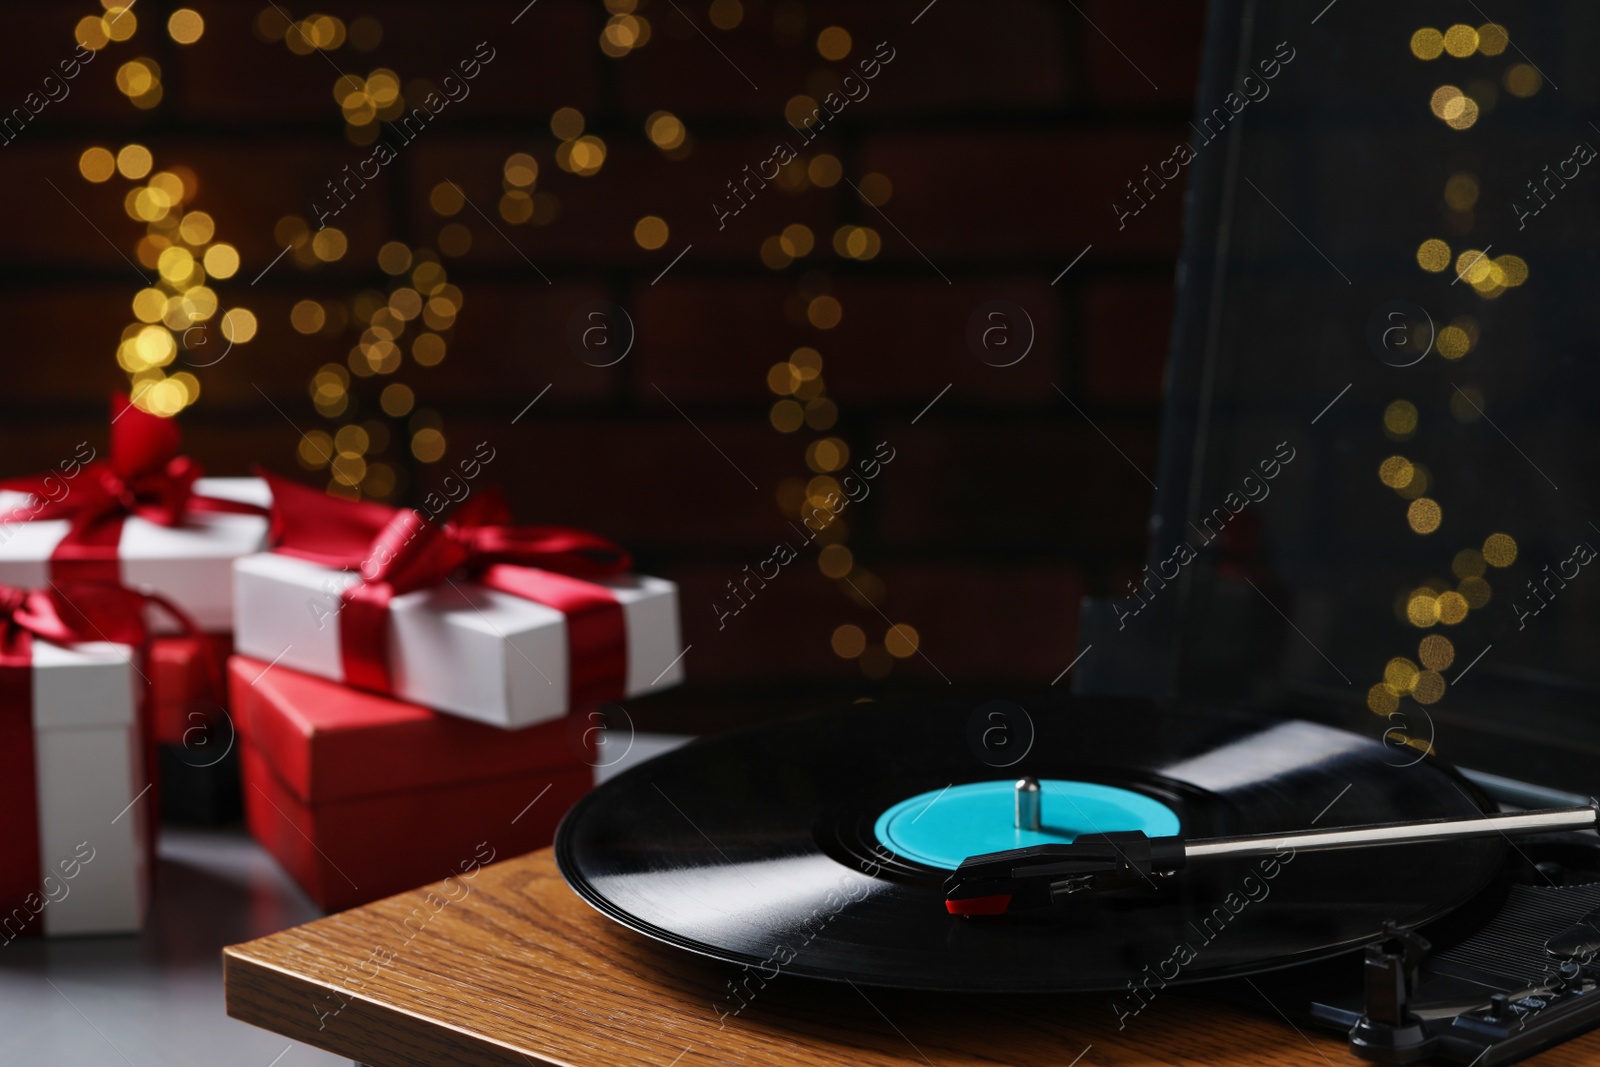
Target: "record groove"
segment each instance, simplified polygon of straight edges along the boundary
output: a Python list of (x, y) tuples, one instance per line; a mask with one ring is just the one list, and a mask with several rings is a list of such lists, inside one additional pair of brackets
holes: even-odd
[(1500, 838), (1195, 864), (1164, 887), (1082, 895), (1043, 912), (965, 919), (944, 912), (941, 871), (887, 852), (872, 831), (878, 816), (898, 801), (951, 784), (1030, 776), (1098, 782), (1142, 793), (1174, 809), (1188, 837), (1284, 832), (1339, 825), (1473, 815), (1485, 809), (1475, 788), (1434, 761), (1396, 768), (1390, 750), (1376, 740), (1314, 724), (1208, 710), (1203, 713), (1123, 698), (1023, 700), (1033, 734), (1027, 757), (1001, 765), (970, 743), (972, 702), (857, 705), (839, 712), (701, 741), (626, 772), (592, 792), (570, 812), (557, 837), (556, 856), (563, 875), (584, 900), (624, 926), (683, 949), (744, 966), (787, 957), (783, 972), (890, 987), (1016, 992), (1121, 989), (1137, 976), (1161, 969), (1163, 985), (1254, 973), (1347, 951), (1377, 937), (1386, 918), (1413, 927), (1445, 914), (1488, 884), (1503, 855)]

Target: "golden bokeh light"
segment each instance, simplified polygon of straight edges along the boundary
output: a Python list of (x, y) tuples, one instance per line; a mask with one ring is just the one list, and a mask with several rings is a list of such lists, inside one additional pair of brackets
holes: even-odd
[(158, 258), (157, 267), (163, 279), (170, 283), (180, 283), (186, 281), (194, 271), (195, 263), (193, 255), (188, 249), (174, 246), (163, 251)]
[(131, 9), (133, 5), (101, 4), (105, 8), (104, 23), (104, 32), (111, 41), (121, 42), (130, 39), (137, 30), (138, 18)]
[(1393, 691), (1400, 693), (1407, 693), (1411, 691), (1419, 674), (1419, 667), (1409, 659), (1402, 657), (1396, 657), (1388, 661), (1384, 673), (1384, 684)]
[(774, 404), (768, 416), (773, 428), (781, 432), (790, 433), (798, 430), (805, 422), (805, 409), (793, 399), (783, 399)]
[(709, 9), (708, 16), (713, 26), (721, 30), (731, 30), (735, 28), (742, 22), (744, 15), (744, 9), (741, 0), (713, 0)]
[(1477, 610), (1483, 608), (1491, 601), (1492, 591), (1488, 582), (1480, 577), (1466, 577), (1461, 580), (1457, 589), (1472, 610)]
[(1423, 628), (1431, 627), (1439, 621), (1439, 610), (1436, 597), (1431, 589), (1422, 588), (1413, 591), (1406, 600), (1405, 609), (1406, 618), (1412, 625)]
[(808, 303), (806, 312), (807, 320), (816, 328), (825, 330), (835, 328), (842, 319), (842, 307), (838, 300), (830, 295), (825, 294), (816, 297)]
[(207, 244), (215, 235), (215, 224), (213, 219), (207, 212), (193, 211), (183, 215), (178, 227), (178, 235), (187, 244), (197, 247)]
[(800, 379), (793, 365), (787, 362), (772, 365), (767, 376), (767, 383), (770, 390), (782, 397), (791, 394), (799, 383)]
[(830, 399), (825, 397), (820, 397), (807, 402), (805, 406), (805, 424), (813, 430), (824, 431), (831, 429), (837, 421), (838, 411), (837, 405)]
[(1458, 278), (1476, 286), (1490, 280), (1493, 264), (1489, 257), (1481, 250), (1473, 249), (1466, 249), (1459, 254), (1456, 260), (1455, 268)]
[(315, 301), (307, 299), (297, 302), (290, 311), (291, 326), (299, 333), (307, 335), (313, 334), (322, 329), (326, 321), (326, 315), (322, 305)]
[(1413, 33), (1409, 43), (1412, 54), (1419, 59), (1426, 61), (1438, 58), (1444, 52), (1444, 37), (1438, 29), (1424, 27), (1417, 30)]
[(781, 249), (791, 258), (798, 258), (809, 254), (814, 246), (814, 235), (808, 226), (796, 223), (785, 227), (778, 238)]
[(1453, 360), (1458, 359), (1467, 354), (1471, 346), (1470, 338), (1465, 330), (1455, 325), (1447, 325), (1439, 331), (1435, 346), (1443, 358)]
[(1483, 576), (1485, 568), (1485, 559), (1482, 553), (1475, 549), (1467, 548), (1456, 553), (1452, 561), (1452, 572), (1458, 579)]
[(525, 153), (516, 153), (507, 158), (502, 169), (504, 181), (511, 186), (523, 189), (531, 188), (535, 184), (538, 174), (538, 163), (532, 155)]
[(582, 113), (575, 108), (563, 106), (553, 113), (550, 120), (550, 129), (557, 138), (563, 141), (567, 141), (577, 138), (583, 133), (585, 126), (585, 119)]
[(74, 37), (77, 42), (90, 51), (97, 51), (105, 47), (111, 39), (108, 33), (105, 20), (98, 16), (84, 16), (75, 26)]
[(608, 151), (603, 140), (593, 135), (585, 135), (564, 143), (557, 149), (556, 156), (557, 163), (562, 169), (580, 176), (590, 176), (598, 172), (603, 166)]
[(665, 220), (655, 215), (646, 215), (638, 220), (633, 229), (633, 239), (642, 249), (653, 250), (661, 248), (669, 240), (669, 227)]
[(224, 313), (221, 323), (222, 336), (228, 341), (241, 344), (249, 342), (254, 336), (257, 330), (257, 322), (253, 313), (243, 308), (233, 308)]
[(425, 463), (437, 462), (445, 453), (447, 443), (442, 431), (429, 427), (424, 427), (413, 434), (411, 442), (411, 450), (416, 459)]
[(889, 654), (897, 658), (907, 658), (916, 654), (920, 641), (920, 636), (916, 630), (908, 624), (893, 624), (885, 634), (884, 645)]
[(1522, 285), (1528, 278), (1528, 266), (1525, 260), (1518, 256), (1507, 254), (1496, 258), (1493, 264), (1501, 273), (1503, 277), (1502, 284), (1508, 287), (1516, 287)]
[(809, 181), (818, 187), (827, 188), (834, 186), (842, 177), (842, 165), (836, 157), (830, 154), (822, 153), (812, 158), (807, 165), (807, 176)]
[(535, 211), (533, 197), (522, 189), (513, 189), (504, 194), (498, 204), (499, 215), (508, 222), (518, 225), (528, 222), (533, 218)]
[(1385, 486), (1395, 489), (1404, 488), (1412, 482), (1415, 471), (1414, 465), (1404, 457), (1396, 455), (1387, 458), (1379, 465), (1379, 479)]
[(1477, 50), (1479, 42), (1478, 30), (1465, 24), (1456, 24), (1449, 27), (1443, 34), (1443, 47), (1452, 57), (1463, 58), (1471, 55)]
[(169, 35), (176, 43), (186, 45), (196, 43), (203, 35), (205, 27), (204, 20), (200, 13), (190, 8), (179, 8), (169, 17), (167, 26)]
[(770, 236), (764, 239), (759, 249), (759, 256), (764, 266), (773, 270), (780, 270), (790, 265), (793, 260), (793, 256), (785, 250), (781, 238), (777, 236)]
[(312, 251), (316, 258), (324, 262), (333, 262), (342, 258), (346, 253), (348, 247), (347, 238), (341, 230), (333, 227), (328, 227), (316, 232), (312, 239)]
[(827, 577), (836, 579), (845, 577), (853, 567), (853, 554), (847, 546), (835, 543), (823, 546), (819, 552), (818, 563), (819, 570)]
[(1428, 670), (1420, 673), (1410, 693), (1411, 697), (1418, 703), (1424, 705), (1431, 705), (1438, 702), (1444, 695), (1446, 687), (1445, 681), (1440, 673), (1434, 670)]
[(835, 654), (842, 658), (849, 659), (859, 657), (866, 647), (866, 636), (860, 628), (852, 624), (842, 624), (834, 630), (830, 641), (831, 647)]
[(208, 276), (219, 279), (231, 278), (237, 271), (240, 265), (240, 260), (237, 250), (227, 243), (216, 243), (205, 251), (203, 259), (204, 268)]
[(448, 217), (457, 214), (465, 204), (464, 196), (455, 183), (448, 181), (437, 183), (430, 191), (429, 200), (432, 211), (441, 216)]
[(1516, 560), (1518, 552), (1517, 542), (1508, 534), (1497, 532), (1488, 536), (1483, 543), (1482, 552), (1485, 561), (1491, 566), (1498, 568), (1508, 567)]
[(1469, 603), (1462, 594), (1456, 591), (1446, 591), (1438, 595), (1437, 602), (1439, 620), (1443, 623), (1449, 625), (1458, 624), (1466, 618), (1469, 610)]
[(1445, 106), (1444, 120), (1452, 129), (1463, 130), (1470, 128), (1476, 123), (1480, 113), (1479, 104), (1469, 96), (1463, 95)]
[(422, 333), (412, 343), (412, 357), (420, 366), (435, 366), (445, 358), (447, 347), (443, 338), (436, 333)]
[(370, 441), (367, 431), (358, 425), (350, 424), (341, 427), (334, 436), (334, 446), (337, 451), (361, 455), (367, 451)]
[(1396, 711), (1399, 705), (1399, 696), (1383, 684), (1379, 684), (1371, 687), (1368, 692), (1367, 699), (1367, 705), (1370, 710), (1377, 714), (1386, 716)]
[(1442, 509), (1437, 502), (1427, 497), (1420, 497), (1412, 501), (1407, 510), (1407, 523), (1414, 532), (1424, 535), (1433, 533), (1438, 529), (1442, 521)]
[(885, 175), (878, 172), (870, 172), (862, 176), (857, 184), (861, 196), (869, 203), (875, 206), (881, 206), (889, 202), (893, 194), (893, 182)]
[(116, 164), (118, 172), (125, 178), (133, 180), (141, 179), (148, 175), (153, 164), (153, 157), (147, 148), (138, 144), (130, 144), (125, 146), (117, 153)]
[(136, 318), (145, 323), (155, 323), (163, 317), (167, 304), (167, 294), (158, 288), (147, 288), (142, 290), (133, 298), (132, 309)]
[(1478, 50), (1482, 55), (1492, 56), (1501, 55), (1509, 44), (1509, 34), (1503, 26), (1493, 23), (1486, 23), (1478, 28)]
[(1427, 239), (1419, 245), (1416, 254), (1417, 262), (1422, 269), (1436, 273), (1445, 270), (1450, 261), (1450, 249), (1447, 243), (1439, 239)]
[(682, 146), (687, 136), (687, 131), (681, 120), (668, 111), (655, 111), (646, 120), (645, 127), (648, 138), (658, 148), (671, 151)]
[(1503, 77), (1503, 83), (1509, 93), (1520, 98), (1526, 98), (1535, 95), (1542, 85), (1543, 77), (1531, 64), (1519, 63), (1508, 68)]
[(1423, 638), (1419, 644), (1418, 656), (1423, 666), (1433, 671), (1441, 671), (1447, 668), (1453, 663), (1455, 656), (1454, 646), (1447, 637), (1437, 634), (1432, 634)]
[(810, 443), (806, 452), (807, 465), (814, 471), (820, 473), (829, 473), (837, 471), (846, 466), (849, 460), (849, 449), (844, 441), (835, 437), (829, 437)]
[(838, 61), (848, 57), (852, 47), (852, 38), (848, 31), (839, 26), (829, 26), (819, 33), (816, 44), (819, 55), (828, 61)]
[(377, 255), (377, 261), (381, 270), (390, 275), (399, 275), (410, 269), (412, 262), (412, 252), (403, 242), (391, 241), (381, 246)]
[(116, 171), (116, 160), (108, 149), (96, 146), (85, 150), (79, 158), (79, 170), (83, 177), (91, 182), (102, 183), (110, 179)]
[(1414, 404), (1405, 400), (1395, 400), (1386, 407), (1383, 416), (1383, 424), (1386, 434), (1394, 439), (1404, 439), (1415, 433), (1418, 423), (1418, 412)]
[(1435, 89), (1430, 98), (1430, 109), (1436, 118), (1445, 119), (1445, 107), (1453, 101), (1459, 100), (1463, 95), (1460, 89), (1454, 85), (1444, 84)]
[(415, 400), (413, 390), (403, 383), (396, 382), (385, 386), (380, 397), (380, 406), (385, 413), (392, 417), (402, 417), (412, 410)]

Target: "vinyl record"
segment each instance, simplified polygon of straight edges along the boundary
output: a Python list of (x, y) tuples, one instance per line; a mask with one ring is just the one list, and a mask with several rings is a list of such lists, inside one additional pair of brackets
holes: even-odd
[(1464, 778), (1409, 749), (1304, 721), (1266, 720), (1233, 712), (1191, 711), (1123, 698), (855, 705), (840, 712), (707, 739), (641, 765), (596, 789), (570, 812), (556, 838), (556, 857), (567, 882), (593, 907), (631, 929), (692, 952), (760, 969), (878, 986), (963, 991), (1114, 990), (1142, 980), (1172, 984), (1262, 971), (1347, 951), (1376, 938), (1386, 919), (1412, 927), (1447, 913), (1489, 883), (1506, 847), (1499, 837), (1260, 858), (1197, 861), (1162, 885), (1075, 896), (1045, 911), (965, 918), (946, 913), (941, 883), (962, 855), (1031, 842), (1012, 823), (1009, 789), (1021, 774), (1042, 779), (1045, 830), (1065, 835), (1137, 828), (1197, 838), (1480, 814), (1488, 805)]

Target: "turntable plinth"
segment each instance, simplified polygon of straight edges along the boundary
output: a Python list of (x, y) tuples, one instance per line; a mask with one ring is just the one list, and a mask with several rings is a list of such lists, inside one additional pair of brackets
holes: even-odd
[[(1013, 1064), (1064, 1067), (1081, 1054), (1080, 1065), (1197, 1064), (1309, 1065), (1358, 1063), (1335, 1037), (1293, 1029), (1266, 1005), (1274, 989), (1270, 974), (1254, 980), (1263, 997), (1262, 1016), (1200, 1002), (1167, 988), (1120, 1028), (1111, 995), (971, 996), (885, 991), (758, 975), (661, 945), (621, 928), (586, 906), (564, 885), (548, 849), (481, 869), (463, 890), (442, 885), (407, 893), (224, 950), (228, 1015), (375, 1067), (526, 1067), (530, 1063), (568, 1067), (850, 1065), (891, 1067)], [(1600, 1035), (1589, 1035), (1534, 1060), (1549, 1067), (1598, 1062)]]

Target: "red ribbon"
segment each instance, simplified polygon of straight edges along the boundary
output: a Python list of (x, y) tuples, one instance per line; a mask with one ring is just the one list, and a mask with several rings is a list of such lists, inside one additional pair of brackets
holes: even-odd
[(385, 694), (393, 694), (386, 622), (392, 597), (460, 578), (560, 610), (567, 618), (570, 708), (622, 697), (628, 661), (624, 611), (611, 590), (588, 580), (627, 572), (632, 562), (627, 551), (598, 535), (562, 526), (512, 526), (503, 496), (496, 489), (479, 492), (442, 525), (412, 510), (340, 499), (260, 471), (272, 489), (271, 535), (275, 551), (331, 567), (358, 571), (362, 580), (342, 592), (339, 619), (342, 667), (346, 683)]
[(109, 458), (89, 462), (70, 475), (42, 474), (0, 481), (0, 489), (29, 493), (35, 503), (0, 515), (0, 522), (68, 519), (68, 531), (51, 553), (50, 576), (53, 582), (121, 582), (118, 552), (124, 520), (131, 515), (169, 528), (183, 525), (190, 512), (265, 514), (261, 507), (196, 494), (193, 483), (203, 474), (198, 463), (178, 454), (181, 433), (173, 419), (156, 416), (134, 406), (124, 394), (113, 394)]
[[(173, 616), (189, 633), (200, 633), (191, 619), (164, 598), (101, 583), (80, 583), (45, 591), (26, 591), (0, 584), (0, 903), (0, 936), (8, 940), (19, 932), (36, 932), (42, 903), (37, 911), (24, 902), (40, 892), (42, 879), (34, 731), (33, 644), (35, 638), (66, 645), (103, 640), (142, 648), (146, 635), (143, 613), (146, 604), (155, 604)], [(214, 660), (210, 667), (214, 677), (221, 677)], [(19, 910), (21, 930), (16, 929)]]

